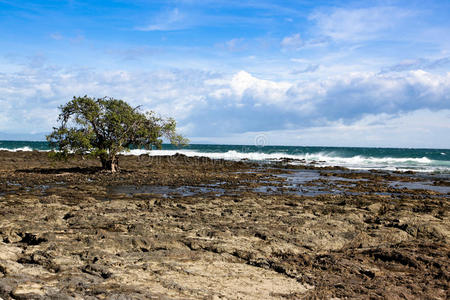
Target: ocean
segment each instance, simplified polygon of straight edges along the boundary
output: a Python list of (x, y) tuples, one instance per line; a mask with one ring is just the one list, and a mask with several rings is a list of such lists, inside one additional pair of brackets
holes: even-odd
[[(178, 153), (190, 156), (205, 156), (210, 158), (231, 160), (276, 161), (285, 158), (293, 159), (292, 164), (313, 163), (320, 166), (340, 166), (352, 169), (360, 169), (365, 170), (372, 169), (396, 171), (409, 171), (450, 174), (450, 149), (425, 149), (403, 148), (381, 148), (359, 147), (321, 147), (299, 146), (258, 146), (236, 145), (192, 144), (182, 148), (177, 148), (169, 144), (164, 144), (162, 150), (154, 150), (148, 151), (139, 149), (135, 149), (123, 154), (134, 155), (146, 154), (153, 155), (172, 155)], [(48, 142), (16, 141), (0, 141), (0, 150), (17, 151), (46, 151), (50, 150)]]

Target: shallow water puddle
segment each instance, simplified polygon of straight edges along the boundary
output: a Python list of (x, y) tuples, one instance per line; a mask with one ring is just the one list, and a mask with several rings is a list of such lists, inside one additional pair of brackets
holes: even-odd
[(109, 186), (107, 189), (107, 195), (117, 195), (122, 194), (131, 197), (137, 194), (150, 194), (159, 195), (165, 198), (184, 197), (209, 194), (215, 196), (221, 196), (225, 194), (234, 194), (249, 191), (262, 194), (277, 195), (287, 194), (305, 196), (314, 196), (333, 193), (338, 194), (346, 193), (344, 186), (327, 186), (323, 184), (309, 184), (314, 181), (323, 178), (317, 170), (297, 170), (292, 172), (289, 169), (290, 173), (272, 175), (276, 180), (263, 180), (251, 181), (260, 184), (255, 187), (244, 185), (235, 186), (228, 188), (224, 187), (227, 182), (219, 182), (202, 186), (181, 186), (181, 187), (157, 185), (147, 185), (137, 186), (131, 185)]
[(337, 193), (342, 193), (342, 191), (334, 190), (321, 190), (321, 188), (317, 186), (311, 186), (299, 188), (300, 187), (295, 187), (285, 186), (281, 187), (273, 186), (267, 185), (269, 186), (259, 186), (251, 190), (257, 193), (277, 195), (287, 194), (303, 196), (315, 196), (324, 194)]
[(107, 189), (107, 194), (111, 195), (124, 194), (131, 197), (136, 194), (157, 194), (162, 196), (165, 198), (170, 198), (178, 196), (186, 197), (187, 196), (192, 196), (200, 194), (212, 194), (215, 196), (220, 196), (224, 194), (225, 190), (220, 188), (209, 186), (205, 187), (201, 186), (190, 186), (174, 187), (170, 186), (148, 185), (137, 186), (131, 185), (121, 185), (117, 186), (109, 186)]
[[(309, 184), (315, 181), (322, 178), (319, 172), (315, 170), (297, 170), (293, 171), (289, 170), (291, 173), (273, 175), (281, 180), (270, 182), (272, 184), (262, 185), (255, 188), (252, 190), (257, 193), (274, 194), (291, 194), (302, 196), (314, 196), (333, 193), (344, 193), (344, 191), (342, 190), (323, 186), (323, 184)], [(278, 182), (281, 186), (273, 185)]]
[(402, 189), (404, 188), (414, 190), (429, 190), (437, 192), (444, 194), (450, 193), (450, 186), (441, 186), (433, 185), (432, 182), (427, 181), (415, 182), (391, 181), (393, 182), (389, 182), (389, 185), (394, 188), (398, 189)]
[(317, 171), (311, 170), (299, 170), (291, 173), (285, 174), (278, 174), (274, 176), (285, 179), (290, 185), (297, 185), (306, 183), (321, 178), (321, 174)]
[(323, 178), (330, 181), (339, 181), (356, 182), (368, 182), (369, 180), (365, 178), (349, 178), (334, 176), (325, 176), (321, 177)]

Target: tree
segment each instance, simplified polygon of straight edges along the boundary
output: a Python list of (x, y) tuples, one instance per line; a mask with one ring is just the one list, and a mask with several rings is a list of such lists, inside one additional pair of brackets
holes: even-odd
[(129, 151), (131, 147), (142, 148), (150, 150), (154, 147), (161, 149), (163, 138), (167, 139), (174, 145), (186, 144), (189, 140), (176, 133), (176, 121), (171, 118), (166, 119), (159, 117), (153, 112), (142, 112), (139, 106), (134, 108), (122, 100), (107, 97), (95, 99), (86, 96), (82, 97), (75, 97), (65, 105), (59, 107), (60, 112), (58, 119), (59, 127), (54, 127), (52, 133), (47, 136), (47, 140), (52, 148), (57, 150), (57, 157), (66, 158), (72, 154), (87, 155), (99, 158), (103, 168), (112, 172), (118, 171), (118, 154), (123, 151)]

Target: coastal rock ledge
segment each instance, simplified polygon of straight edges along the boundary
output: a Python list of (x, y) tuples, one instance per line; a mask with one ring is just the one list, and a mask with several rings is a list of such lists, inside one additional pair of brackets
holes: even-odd
[[(335, 168), (318, 168), (311, 166), (290, 166), (287, 161), (276, 164), (258, 164), (250, 162), (235, 162), (183, 156), (170, 157), (120, 156), (121, 173), (113, 174), (102, 172), (95, 161), (81, 159), (68, 162), (54, 162), (41, 152), (15, 152), (0, 151), (0, 299), (324, 299), (449, 299), (450, 245), (449, 194), (438, 190), (395, 188), (392, 183), (409, 183), (421, 180), (419, 175), (376, 172), (361, 173)], [(309, 181), (289, 183), (294, 176), (311, 176)], [(441, 187), (449, 182), (443, 178)]]

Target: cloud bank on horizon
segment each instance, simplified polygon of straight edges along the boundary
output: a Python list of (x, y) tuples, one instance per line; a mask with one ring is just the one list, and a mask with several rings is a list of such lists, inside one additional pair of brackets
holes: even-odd
[(369, 2), (301, 1), (284, 1), (282, 6), (278, 1), (151, 1), (116, 1), (100, 4), (96, 1), (31, 1), (0, 1), (0, 34), (4, 37), (0, 42), (0, 132), (7, 137), (43, 137), (55, 124), (59, 106), (77, 95), (112, 96), (177, 119), (180, 128), (193, 142), (212, 143), (252, 144), (255, 136), (265, 133), (270, 144), (350, 146), (432, 147), (450, 148), (450, 24), (450, 3), (446, 1), (373, 1)]

